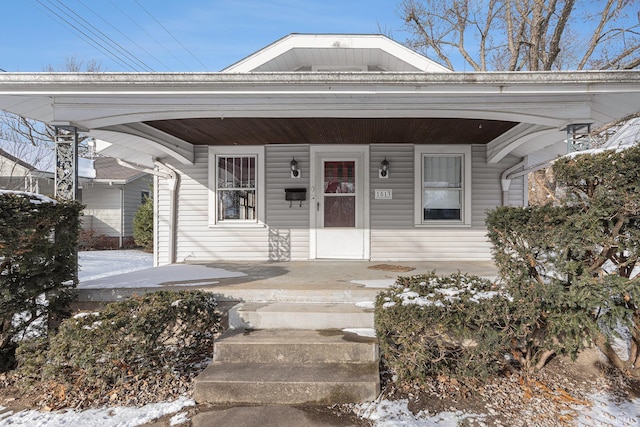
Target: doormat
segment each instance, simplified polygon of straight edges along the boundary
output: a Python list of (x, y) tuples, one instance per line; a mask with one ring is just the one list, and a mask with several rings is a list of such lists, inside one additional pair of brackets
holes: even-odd
[(398, 265), (384, 264), (377, 264), (379, 265), (375, 265), (368, 267), (369, 269), (386, 271), (395, 272), (406, 272), (414, 270), (416, 268)]

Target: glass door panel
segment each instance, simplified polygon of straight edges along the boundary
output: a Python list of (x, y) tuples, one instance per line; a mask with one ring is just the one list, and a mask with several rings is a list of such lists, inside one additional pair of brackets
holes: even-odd
[(355, 175), (355, 161), (324, 161), (324, 185), (324, 227), (356, 227), (356, 198)]

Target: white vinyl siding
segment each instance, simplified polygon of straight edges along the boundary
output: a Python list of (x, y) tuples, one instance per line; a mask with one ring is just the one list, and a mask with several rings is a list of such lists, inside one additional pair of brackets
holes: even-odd
[[(310, 149), (308, 145), (274, 145), (264, 147), (265, 159), (265, 221), (263, 227), (209, 227), (209, 147), (197, 146), (195, 164), (190, 166), (171, 163), (180, 173), (177, 195), (176, 262), (191, 261), (267, 261), (305, 260), (309, 258), (311, 191), (309, 187)], [(485, 164), (486, 146), (471, 146), (471, 172), (473, 180), (470, 227), (416, 227), (414, 223), (415, 172), (414, 146), (410, 144), (372, 144), (370, 150), (369, 177), (371, 261), (434, 261), (491, 260), (490, 245), (486, 237), (485, 219), (486, 211), (501, 204), (500, 174), (520, 160), (514, 157), (508, 157), (498, 164)], [(169, 233), (169, 205), (167, 180), (158, 179), (158, 260), (160, 264), (167, 264)], [(307, 188), (307, 201), (291, 203), (285, 200), (285, 188)], [(512, 203), (523, 203), (524, 179), (512, 180), (509, 198)], [(299, 179), (291, 178), (289, 164), (294, 156), (302, 173)], [(389, 162), (389, 177), (379, 178), (378, 169), (385, 156)], [(375, 189), (392, 191), (392, 199), (375, 199)]]
[[(373, 144), (370, 150), (370, 225), (372, 230), (379, 229), (413, 229), (413, 204), (414, 190), (413, 186), (414, 180), (414, 145), (384, 144)], [(388, 178), (379, 178), (380, 163), (386, 158), (389, 163)], [(391, 190), (392, 198), (375, 200), (375, 189), (380, 190)]]
[[(195, 146), (195, 162), (192, 166), (173, 163), (169, 164), (181, 174), (176, 190), (177, 204), (176, 209), (177, 213), (175, 235), (176, 245), (175, 262), (193, 261), (241, 260), (268, 260), (268, 230), (264, 225), (242, 226), (210, 226), (210, 192), (215, 198), (215, 191), (209, 189), (210, 168), (210, 155), (208, 146)], [(157, 262), (160, 266), (168, 263), (170, 235), (169, 183), (164, 179), (158, 179), (157, 222), (158, 241)]]
[[(266, 221), (269, 228), (269, 259), (274, 261), (297, 260), (306, 260), (309, 256), (309, 224), (310, 194), (309, 183), (310, 157), (308, 145), (301, 146), (293, 145), (273, 145), (266, 147), (266, 206), (267, 216)], [(306, 189), (306, 200), (301, 202), (290, 202), (285, 200), (285, 192), (286, 188), (301, 189)], [(291, 178), (290, 162), (294, 157), (298, 164), (299, 178)]]
[(141, 177), (125, 185), (110, 185), (102, 183), (88, 183), (82, 186), (82, 202), (85, 206), (81, 219), (83, 229), (92, 230), (98, 235), (105, 235), (111, 237), (133, 237), (133, 219), (137, 210), (141, 204), (141, 191), (149, 191), (150, 177)]
[[(233, 261), (308, 260), (308, 250), (309, 233), (308, 229), (309, 207), (308, 201), (303, 202), (302, 207), (298, 205), (289, 207), (289, 202), (285, 202), (284, 187), (308, 187), (308, 147), (270, 146), (265, 148), (268, 177), (263, 178), (263, 192), (265, 196), (264, 221), (269, 223), (269, 227), (263, 223), (250, 226), (210, 226), (209, 203), (210, 191), (209, 187), (210, 161), (209, 146), (196, 146), (194, 166), (171, 164), (180, 174), (177, 195), (176, 262), (229, 260)], [(157, 223), (158, 244), (157, 261), (160, 265), (168, 263), (169, 226), (169, 188), (166, 180), (158, 178)], [(290, 179), (289, 163), (294, 154), (301, 171), (301, 179)]]
[(95, 185), (84, 185), (83, 192), (83, 198), (82, 202), (85, 206), (81, 219), (83, 229), (89, 230), (93, 230), (96, 236), (103, 235), (111, 237), (120, 237), (122, 229), (122, 219), (121, 212), (122, 197), (121, 186)]
[[(377, 188), (386, 188), (393, 189), (393, 200), (374, 200), (373, 193), (371, 203), (371, 261), (378, 261), (487, 261), (491, 261), (491, 246), (486, 236), (485, 220), (487, 211), (501, 205), (501, 196), (500, 177), (503, 171), (517, 163), (520, 159), (510, 156), (498, 164), (486, 164), (485, 159), (486, 148), (483, 144), (471, 146), (471, 170), (473, 190), (471, 196), (471, 227), (414, 227), (414, 168), (413, 145), (373, 145), (371, 152), (371, 171), (372, 193)], [(510, 201), (514, 204), (523, 203), (524, 179), (520, 178), (512, 181), (509, 194)], [(378, 179), (378, 168), (385, 155), (391, 164), (388, 180)]]

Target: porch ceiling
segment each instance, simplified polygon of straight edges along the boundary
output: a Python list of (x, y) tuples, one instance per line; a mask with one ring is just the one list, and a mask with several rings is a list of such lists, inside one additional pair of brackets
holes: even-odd
[(442, 118), (223, 118), (192, 118), (188, 119), (160, 120), (144, 122), (149, 126), (195, 145), (246, 145), (281, 144), (358, 144), (381, 143), (446, 144), (486, 144), (518, 124), (514, 122), (493, 120)]

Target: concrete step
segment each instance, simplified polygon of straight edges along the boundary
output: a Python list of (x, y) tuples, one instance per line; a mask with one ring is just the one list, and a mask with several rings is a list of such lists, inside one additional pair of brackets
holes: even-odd
[(274, 303), (241, 303), (233, 307), (229, 313), (229, 323), (231, 328), (242, 329), (304, 329), (308, 330), (331, 329), (360, 328), (374, 328), (374, 318), (373, 309), (360, 307), (350, 303), (345, 304), (337, 303), (300, 303), (276, 302)]
[(331, 404), (369, 401), (376, 398), (380, 388), (378, 367), (377, 363), (360, 364), (352, 363), (288, 363), (228, 363), (214, 362), (195, 379), (194, 399), (200, 403), (204, 402), (214, 404), (229, 403), (276, 404)]
[(267, 329), (248, 331), (228, 331), (215, 342), (214, 362), (235, 363), (377, 363), (379, 357), (377, 339), (372, 337), (365, 337), (339, 330), (292, 330)]

